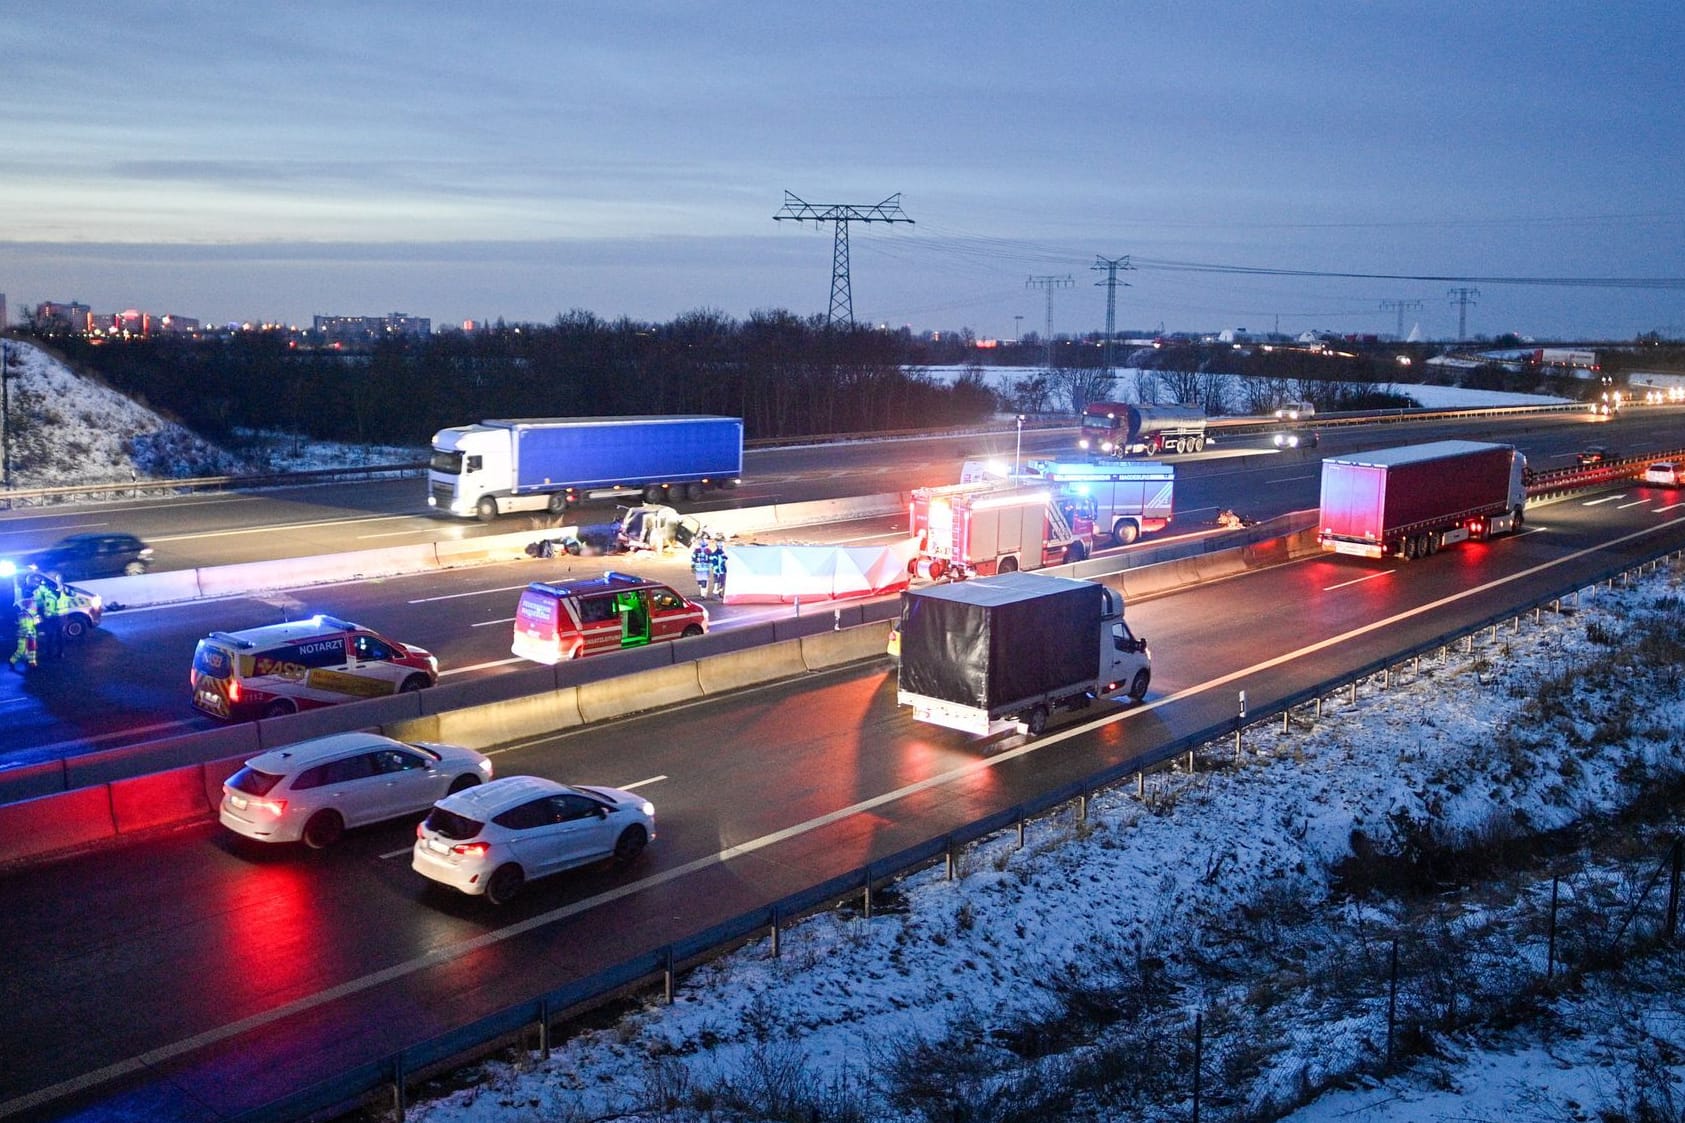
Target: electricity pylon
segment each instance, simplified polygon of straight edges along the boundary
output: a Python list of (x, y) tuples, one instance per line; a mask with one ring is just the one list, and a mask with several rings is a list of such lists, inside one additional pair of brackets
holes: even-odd
[(1467, 339), (1466, 326), (1466, 317), (1468, 304), (1477, 302), (1479, 290), (1475, 288), (1465, 287), (1461, 287), (1447, 290), (1452, 303), (1459, 305), (1459, 319), (1458, 340), (1462, 341)]
[(1054, 275), (1032, 275), (1027, 282), (1026, 288), (1041, 287), (1047, 291), (1045, 346), (1046, 355), (1045, 364), (1047, 370), (1052, 370), (1051, 353), (1053, 334), (1052, 328), (1053, 320), (1053, 291), (1058, 288), (1074, 286), (1074, 279), (1068, 275), (1061, 277)]
[(1381, 311), (1397, 309), (1397, 339), (1402, 341), (1404, 337), (1403, 327), (1405, 310), (1420, 310), (1424, 304), (1421, 300), (1384, 300), (1380, 302)]
[(840, 319), (851, 329), (854, 325), (849, 265), (848, 226), (850, 222), (914, 222), (902, 212), (899, 192), (874, 205), (830, 204), (809, 204), (786, 189), (784, 207), (773, 216), (776, 222), (784, 220), (830, 222), (835, 223), (831, 293), (826, 325), (833, 328)]
[(1118, 282), (1117, 273), (1121, 270), (1133, 270), (1128, 254), (1115, 260), (1097, 256), (1095, 264), (1091, 266), (1091, 270), (1104, 270), (1108, 273), (1105, 281), (1096, 282), (1096, 285), (1105, 285), (1107, 292), (1105, 339), (1103, 345), (1103, 360), (1106, 373), (1110, 376), (1112, 369), (1113, 342), (1115, 335), (1115, 289), (1120, 284), (1129, 287), (1127, 282)]

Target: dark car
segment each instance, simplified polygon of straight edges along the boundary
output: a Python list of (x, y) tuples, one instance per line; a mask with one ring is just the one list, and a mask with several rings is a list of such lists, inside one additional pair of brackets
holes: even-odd
[(1577, 455), (1577, 464), (1583, 467), (1603, 465), (1611, 462), (1617, 458), (1616, 454), (1606, 447), (1600, 446), (1592, 446), (1581, 450)]
[(88, 533), (69, 536), (43, 551), (30, 557), (29, 561), (40, 570), (57, 573), (68, 581), (141, 574), (149, 569), (153, 555), (153, 549), (135, 535), (115, 533)]

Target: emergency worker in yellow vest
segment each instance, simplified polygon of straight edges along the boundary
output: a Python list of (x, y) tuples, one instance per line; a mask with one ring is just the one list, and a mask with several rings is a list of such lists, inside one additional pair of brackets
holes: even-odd
[(62, 625), (64, 612), (68, 609), (68, 595), (54, 579), (44, 577), (37, 584), (34, 593), (34, 605), (38, 624), (38, 646), (41, 656), (50, 661), (62, 658), (63, 650), (63, 636)]
[(17, 645), (11, 660), (11, 667), (20, 673), (37, 666), (37, 622), (33, 600), (26, 600), (16, 604), (16, 625)]

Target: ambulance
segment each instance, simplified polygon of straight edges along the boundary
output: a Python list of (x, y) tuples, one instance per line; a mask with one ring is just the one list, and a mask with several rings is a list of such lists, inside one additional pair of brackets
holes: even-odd
[(420, 690), (438, 682), (438, 659), (423, 649), (391, 640), (365, 627), (330, 616), (322, 616), (231, 632), (214, 632), (197, 644), (190, 677), (193, 706), (222, 720), (275, 717), (362, 699)]

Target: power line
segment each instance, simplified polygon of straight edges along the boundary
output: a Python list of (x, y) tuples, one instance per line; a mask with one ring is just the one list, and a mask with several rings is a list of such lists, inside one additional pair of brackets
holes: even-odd
[(1235, 275), (1314, 277), (1481, 284), (1648, 289), (1664, 290), (1685, 289), (1685, 278), (1606, 278), (1495, 276), (1468, 276), (1432, 274), (1396, 274), (1255, 267), (1136, 258), (1137, 266), (1141, 269)]
[(1052, 329), (1053, 319), (1053, 293), (1055, 289), (1074, 286), (1074, 280), (1069, 274), (1062, 278), (1055, 275), (1030, 276), (1026, 284), (1026, 288), (1040, 287), (1046, 290), (1046, 337), (1045, 341), (1046, 355), (1045, 367), (1050, 371), (1052, 367), (1051, 356), (1053, 333)]
[(784, 207), (772, 217), (777, 221), (786, 220), (824, 222), (829, 221), (835, 224), (831, 294), (826, 323), (827, 327), (836, 326), (840, 317), (851, 329), (854, 325), (849, 264), (848, 224), (852, 222), (914, 223), (902, 211), (899, 192), (874, 205), (834, 204), (809, 204), (786, 189)]

